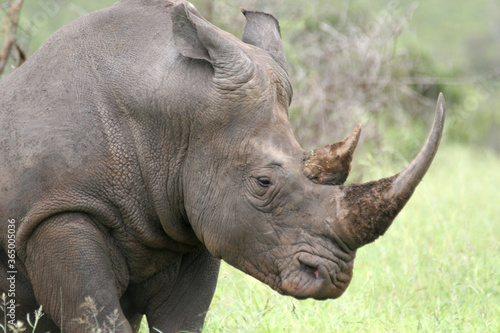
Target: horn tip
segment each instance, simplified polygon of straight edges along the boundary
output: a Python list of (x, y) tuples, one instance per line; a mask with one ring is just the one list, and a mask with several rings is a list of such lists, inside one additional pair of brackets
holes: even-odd
[(355, 140), (357, 142), (359, 139), (361, 132), (362, 128), (360, 123), (358, 123), (352, 131), (348, 138), (347, 139)]
[(437, 124), (441, 130), (442, 132), (442, 128), (444, 123), (446, 105), (444, 97), (442, 93), (439, 93), (438, 99), (437, 102), (436, 107), (435, 124)]
[(445, 113), (445, 109), (446, 105), (443, 93), (441, 92), (440, 91), (437, 102), (437, 106), (438, 112), (443, 114)]
[(360, 123), (356, 124), (356, 125), (353, 130), (352, 133), (356, 133), (357, 134), (361, 132), (362, 128), (361, 123)]
[(442, 92), (440, 92), (438, 98), (438, 104), (442, 104), (443, 106), (445, 105), (445, 101), (444, 96)]

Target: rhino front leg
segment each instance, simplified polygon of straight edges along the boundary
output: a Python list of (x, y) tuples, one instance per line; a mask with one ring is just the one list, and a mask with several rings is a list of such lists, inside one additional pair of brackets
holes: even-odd
[[(78, 213), (66, 213), (57, 215), (41, 223), (32, 234), (26, 244), (26, 256), (25, 263), (33, 288), (38, 303), (43, 305), (43, 309), (54, 322), (66, 332), (87, 332), (89, 328), (75, 320), (85, 315), (85, 311), (82, 305), (91, 297), (99, 311), (97, 321), (102, 329), (105, 324), (110, 325), (107, 317), (117, 310), (118, 315), (116, 332), (133, 332), (130, 325), (123, 314), (119, 300), (120, 295), (125, 287), (128, 274), (125, 263), (106, 236), (87, 215)], [(89, 316), (93, 323), (94, 318)]]
[(155, 288), (145, 285), (142, 290), (150, 290), (157, 288), (162, 291), (151, 298), (146, 315), (150, 328), (150, 332), (157, 332), (153, 329), (157, 329), (164, 333), (184, 331), (191, 332), (201, 332), (206, 315), (215, 291), (220, 264), (220, 260), (213, 257), (205, 247), (195, 252), (184, 254), (178, 272), (175, 283), (169, 286), (165, 283), (171, 279), (166, 276), (172, 274), (166, 271), (162, 277), (160, 273), (151, 283), (155, 285)]

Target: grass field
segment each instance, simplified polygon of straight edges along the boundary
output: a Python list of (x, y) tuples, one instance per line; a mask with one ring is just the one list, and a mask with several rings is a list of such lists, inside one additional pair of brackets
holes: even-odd
[(500, 158), (488, 153), (460, 146), (444, 146), (438, 153), (434, 164), (409, 203), (383, 238), (359, 250), (355, 264), (354, 277), (350, 287), (340, 299), (327, 301), (299, 300), (279, 295), (265, 285), (223, 263), (216, 293), (205, 324), (204, 332), (500, 332)]

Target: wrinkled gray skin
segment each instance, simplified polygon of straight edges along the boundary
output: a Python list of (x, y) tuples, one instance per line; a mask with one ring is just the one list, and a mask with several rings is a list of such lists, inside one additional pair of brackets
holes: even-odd
[[(146, 315), (150, 326), (165, 332), (200, 331), (216, 285), (220, 258), (285, 294), (300, 298), (339, 298), (351, 280), (356, 249), (383, 234), (410, 196), (430, 164), (439, 143), (445, 108), (440, 98), (435, 125), (423, 150), (406, 170), (393, 177), (365, 184), (343, 186), (360, 130), (338, 145), (349, 145), (338, 151), (340, 172), (334, 171), (322, 178), (309, 171), (312, 163), (294, 138), (289, 124), (288, 110), (292, 95), (277, 21), (268, 14), (246, 11), (247, 21), (242, 41), (206, 22), (192, 6), (181, 1), (123, 0), (112, 7), (78, 19), (55, 33), (26, 63), (0, 83), (0, 266), (0, 290), (7, 292), (8, 219), (16, 219), (16, 284), (17, 320), (42, 305), (47, 315), (43, 317), (38, 330), (81, 332), (86, 328), (71, 319), (82, 316), (80, 306), (90, 295), (102, 310), (98, 318), (101, 322), (117, 308), (120, 325), (116, 332), (136, 332), (142, 315)], [(316, 170), (326, 172), (320, 163), (335, 163), (336, 145), (329, 153), (317, 153)]]

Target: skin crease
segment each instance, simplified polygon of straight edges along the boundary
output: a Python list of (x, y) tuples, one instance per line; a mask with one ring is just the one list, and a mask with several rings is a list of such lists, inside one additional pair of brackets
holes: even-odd
[[(46, 331), (86, 332), (86, 327), (71, 319), (82, 317), (81, 305), (90, 295), (102, 310), (97, 319), (104, 324), (115, 309), (119, 311), (117, 332), (137, 332), (142, 316), (146, 315), (151, 330), (155, 327), (163, 332), (200, 331), (216, 286), (220, 258), (258, 279), (280, 293), (298, 298), (330, 299), (341, 296), (350, 283), (356, 249), (382, 235), (409, 198), (418, 181), (410, 170), (394, 177), (404, 196), (395, 191), (392, 178), (365, 184), (343, 186), (352, 158), (352, 149), (343, 149), (333, 170), (339, 173), (312, 180), (304, 164), (307, 154), (293, 137), (288, 115), (292, 95), (278, 23), (270, 14), (243, 11), (248, 20), (241, 40), (211, 25), (190, 5), (183, 1), (145, 0), (122, 0), (112, 7), (77, 19), (54, 34), (27, 62), (0, 83), (0, 266), (0, 292), (7, 291), (7, 220), (16, 220), (16, 296), (18, 320), (42, 305), (45, 313), (36, 329)], [(412, 166), (422, 178), (439, 143), (440, 134), (436, 136)], [(329, 161), (320, 155), (318, 166)]]

